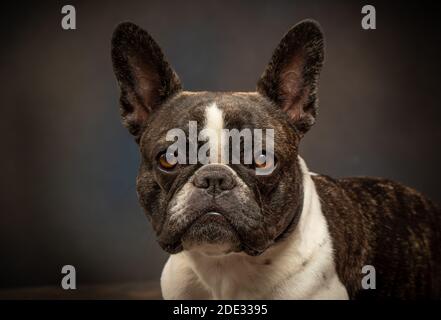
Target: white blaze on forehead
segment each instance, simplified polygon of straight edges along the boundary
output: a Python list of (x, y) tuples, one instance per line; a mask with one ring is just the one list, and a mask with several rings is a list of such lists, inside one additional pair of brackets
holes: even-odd
[(210, 158), (212, 164), (214, 159), (216, 163), (219, 163), (221, 158), (221, 141), (222, 131), (224, 123), (223, 118), (223, 114), (222, 110), (218, 108), (217, 104), (214, 101), (212, 104), (206, 107), (205, 112), (205, 126), (204, 130), (208, 130), (210, 138), (209, 140), (210, 144), (210, 153), (214, 152), (218, 156), (215, 158)]

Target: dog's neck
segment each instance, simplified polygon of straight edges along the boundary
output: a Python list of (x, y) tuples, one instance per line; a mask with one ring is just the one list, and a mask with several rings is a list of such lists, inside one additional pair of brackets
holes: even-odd
[(191, 267), (206, 289), (212, 294), (212, 298), (219, 299), (228, 299), (265, 298), (272, 297), (279, 292), (289, 289), (291, 298), (301, 298), (305, 296), (305, 292), (311, 291), (316, 284), (311, 277), (317, 270), (322, 278), (322, 273), (335, 271), (332, 259), (332, 247), (326, 223), (321, 211), (320, 202), (313, 182), (304, 161), (299, 156), (299, 163), (303, 178), (303, 208), (297, 225), (286, 238), (276, 243), (259, 256), (254, 257), (241, 253), (235, 253), (219, 256), (209, 256), (197, 251), (185, 251), (181, 254), (186, 256)]

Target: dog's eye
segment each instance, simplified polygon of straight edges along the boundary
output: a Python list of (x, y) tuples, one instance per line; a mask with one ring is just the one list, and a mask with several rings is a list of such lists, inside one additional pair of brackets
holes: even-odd
[(165, 153), (160, 154), (158, 158), (158, 163), (160, 168), (164, 170), (169, 171), (176, 167), (177, 163), (177, 160), (172, 161), (174, 162), (169, 162), (167, 159), (167, 153), (163, 152)]
[(271, 167), (275, 166), (276, 161), (275, 157), (271, 158), (266, 156), (262, 154), (263, 155), (260, 155), (254, 159), (254, 164), (256, 168), (263, 169), (267, 169)]

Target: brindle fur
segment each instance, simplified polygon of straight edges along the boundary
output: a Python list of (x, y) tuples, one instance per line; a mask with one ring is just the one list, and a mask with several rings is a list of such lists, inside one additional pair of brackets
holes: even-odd
[[(334, 244), (337, 271), (351, 298), (441, 298), (441, 211), (436, 205), (415, 190), (393, 181), (377, 178), (353, 178), (335, 179), (325, 176), (313, 176)], [(376, 290), (362, 290), (360, 279), (363, 265), (373, 265), (376, 269)]]

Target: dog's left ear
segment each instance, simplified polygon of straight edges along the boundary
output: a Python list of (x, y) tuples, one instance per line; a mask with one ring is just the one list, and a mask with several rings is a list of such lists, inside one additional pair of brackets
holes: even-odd
[(181, 90), (181, 84), (179, 78), (166, 60), (159, 46), (147, 32), (131, 22), (126, 22), (119, 25), (114, 32), (112, 39), (112, 46), (111, 53), (114, 71), (121, 91), (120, 101), (121, 113), (123, 123), (138, 142), (143, 130), (148, 117), (169, 98), (176, 93)]
[(310, 20), (305, 20), (292, 27), (282, 39), (275, 51), (269, 64), (263, 74), (257, 85), (257, 91), (271, 100), (284, 111), (285, 111), (301, 135), (303, 136), (314, 123), (317, 111), (317, 98), (316, 96), (317, 84), (324, 57), (324, 52), (323, 35), (317, 22)]

